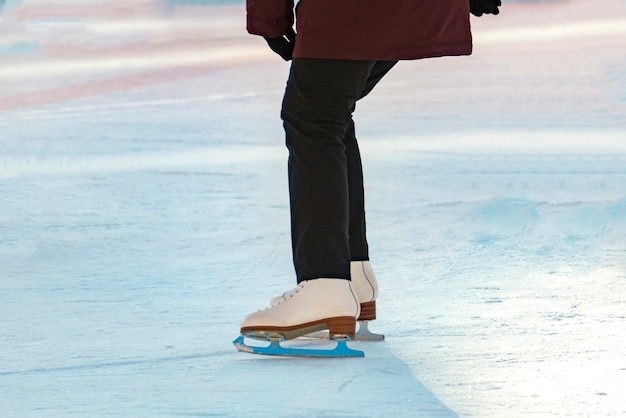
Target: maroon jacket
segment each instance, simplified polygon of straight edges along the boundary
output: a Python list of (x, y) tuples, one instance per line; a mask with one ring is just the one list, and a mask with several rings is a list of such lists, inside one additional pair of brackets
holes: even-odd
[[(301, 0), (297, 8), (295, 57), (364, 60), (397, 60), (471, 54), (472, 48), (468, 0)], [(280, 37), (294, 23), (293, 0), (247, 0), (247, 29), (249, 33), (272, 38)]]

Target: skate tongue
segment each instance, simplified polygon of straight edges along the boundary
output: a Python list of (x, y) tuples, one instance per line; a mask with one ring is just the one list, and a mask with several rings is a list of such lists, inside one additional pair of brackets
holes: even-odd
[[(293, 290), (282, 293), (281, 295), (272, 297), (270, 301), (269, 307), (273, 307), (273, 306), (278, 304), (287, 299), (290, 295), (298, 290), (298, 287)], [(301, 285), (298, 286), (301, 287)]]
[(292, 293), (297, 292), (299, 287), (302, 287), (302, 284), (293, 290), (285, 292), (278, 296), (275, 296), (271, 298), (269, 306), (270, 308), (276, 305), (289, 298)]
[(296, 293), (304, 287), (307, 281), (304, 281), (299, 283), (297, 287), (290, 291), (285, 292), (279, 296), (275, 296), (271, 298), (270, 302), (269, 307), (270, 308), (277, 304), (278, 304), (287, 299), (293, 294)]
[(275, 296), (271, 298), (269, 305), (271, 307), (277, 304), (288, 295), (289, 292), (284, 292), (284, 293), (278, 296)]

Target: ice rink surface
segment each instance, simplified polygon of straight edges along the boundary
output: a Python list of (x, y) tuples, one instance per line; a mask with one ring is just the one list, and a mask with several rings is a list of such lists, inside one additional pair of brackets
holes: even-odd
[(243, 5), (207, 6), (199, 2), (155, 2), (6, 0), (0, 20), (0, 401), (3, 417), (207, 416), (248, 417), (626, 417), (626, 6), (622, 0), (574, 0), (567, 2), (505, 2), (499, 17), (472, 18), (475, 46), (473, 56), (401, 63), (357, 108), (355, 116), (364, 161), (371, 259), (381, 288), (373, 330), (387, 334), (385, 343), (350, 343), (367, 354), (364, 359), (298, 359), (257, 357), (236, 352), (231, 343), (244, 316), (295, 285), (290, 253), (286, 161), (278, 110), (289, 65), (271, 53), (261, 39), (246, 35)]

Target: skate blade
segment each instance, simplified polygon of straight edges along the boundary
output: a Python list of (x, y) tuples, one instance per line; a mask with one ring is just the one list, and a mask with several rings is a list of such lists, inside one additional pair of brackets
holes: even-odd
[(360, 326), (358, 330), (355, 334), (355, 340), (368, 341), (383, 341), (386, 337), (382, 334), (375, 333), (369, 330), (368, 326), (368, 322), (364, 321), (359, 321)]
[[(373, 332), (369, 330), (368, 326), (368, 322), (363, 321), (359, 321), (359, 328), (355, 335), (354, 341), (384, 341), (385, 337), (383, 334), (378, 334)], [(328, 331), (318, 331), (305, 335), (306, 338), (317, 339), (329, 339), (329, 335)]]
[(300, 347), (287, 347), (282, 345), (278, 339), (270, 340), (269, 346), (255, 346), (246, 344), (243, 334), (233, 341), (233, 343), (238, 351), (253, 354), (276, 356), (299, 357), (326, 358), (351, 357), (364, 357), (364, 352), (350, 348), (347, 344), (348, 339), (336, 339), (337, 345), (332, 349), (319, 349)]

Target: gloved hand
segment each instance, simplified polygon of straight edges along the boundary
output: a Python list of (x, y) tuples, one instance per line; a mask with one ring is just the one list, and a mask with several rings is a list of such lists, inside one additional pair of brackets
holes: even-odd
[(289, 28), (287, 32), (281, 37), (277, 38), (264, 38), (272, 50), (279, 55), (286, 61), (292, 60), (293, 51), (295, 46), (295, 42), (296, 34), (293, 28)]
[(470, 0), (470, 10), (472, 14), (479, 17), (485, 14), (491, 14), (498, 15), (499, 11), (498, 6), (501, 6), (501, 0)]

